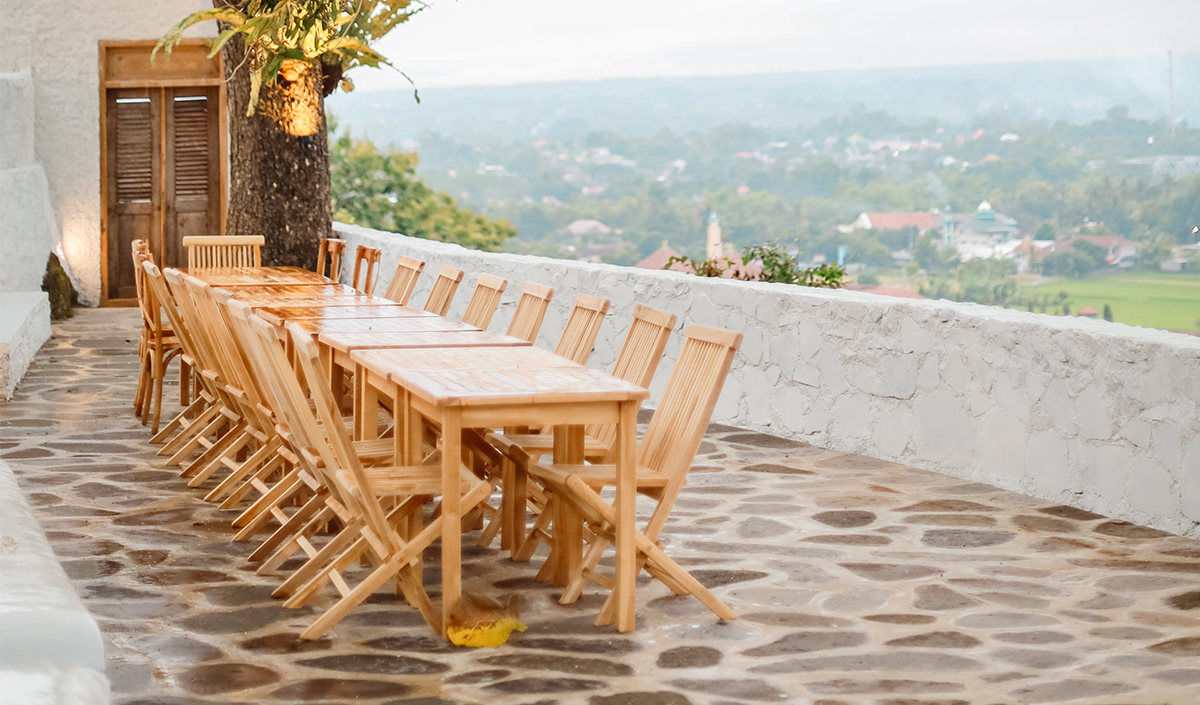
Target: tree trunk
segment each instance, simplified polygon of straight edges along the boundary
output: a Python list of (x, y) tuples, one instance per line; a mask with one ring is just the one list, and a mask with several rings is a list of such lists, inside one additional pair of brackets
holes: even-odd
[(227, 118), (229, 122), (230, 179), (227, 232), (232, 235), (264, 235), (263, 265), (315, 268), (319, 240), (331, 234), (329, 150), (323, 103), (321, 66), (289, 60), (274, 83), (262, 87), (256, 114), (246, 117), (250, 94), (250, 67), (254, 62), (246, 60), (244, 39), (239, 35), (224, 45), (223, 54), (227, 84)]

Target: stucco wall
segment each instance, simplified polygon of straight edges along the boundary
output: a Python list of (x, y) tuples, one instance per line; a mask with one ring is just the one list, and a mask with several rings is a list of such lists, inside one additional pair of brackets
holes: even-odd
[(3, 254), (3, 263), (0, 267), (0, 293), (40, 291), (48, 257), (58, 240), (58, 228), (50, 201), (48, 182), (42, 166), (36, 161), (34, 147), (35, 118), (33, 81), (29, 69), (12, 73), (0, 73), (0, 250)]
[[(66, 259), (80, 281), (80, 301), (94, 306), (100, 299), (100, 147), (99, 126), (100, 109), (98, 41), (104, 40), (156, 39), (186, 14), (212, 6), (203, 0), (164, 0), (148, 3), (132, 3), (125, 0), (91, 0), (84, 2), (61, 0), (0, 0), (0, 15), (3, 19), (4, 41), (0, 43), (0, 72), (16, 72), (30, 67), (35, 91), (35, 154), (44, 169)], [(190, 31), (189, 36), (210, 36), (215, 33), (215, 22)]]
[(351, 226), (334, 225), (352, 253), (357, 243), (383, 248), (382, 292), (401, 253), (429, 263), (412, 300), (423, 303), (437, 266), (448, 264), (468, 272), (451, 313), (460, 316), (480, 270), (507, 278), (511, 286), (490, 329), (505, 330), (522, 283), (527, 279), (550, 285), (556, 292), (537, 344), (552, 348), (561, 332), (572, 297), (579, 292), (604, 296), (614, 302), (589, 364), (608, 369), (622, 343), (633, 305), (639, 302), (677, 314), (681, 321), (651, 390), (656, 398), (670, 373), (688, 323), (718, 326), (746, 334), (714, 416), (718, 421), (983, 482), (1192, 537), (1200, 537), (1200, 338), (1092, 320), (1049, 316), (953, 302), (901, 299), (854, 292), (708, 279), (681, 274), (505, 254), (493, 254)]

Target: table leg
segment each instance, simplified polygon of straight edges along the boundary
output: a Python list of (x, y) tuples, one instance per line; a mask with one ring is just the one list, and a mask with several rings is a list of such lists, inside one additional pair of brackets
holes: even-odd
[(389, 389), (391, 396), (394, 428), (393, 441), (393, 454), (394, 464), (398, 466), (411, 465), (408, 457), (406, 443), (408, 436), (407, 422), (409, 411), (407, 407), (407, 400), (403, 398), (403, 389), (398, 385), (390, 382)]
[(448, 409), (442, 419), (442, 499), (441, 510), (442, 532), (441, 540), (442, 562), (442, 636), (446, 636), (450, 612), (456, 604), (461, 593), (461, 514), (459, 489), (460, 485), (461, 441), (461, 419), (457, 409)]
[(617, 480), (615, 506), (616, 522), (616, 570), (614, 592), (616, 608), (616, 625), (619, 632), (629, 632), (635, 629), (635, 583), (637, 572), (637, 559), (634, 533), (636, 529), (636, 463), (635, 456), (636, 434), (636, 421), (639, 401), (620, 402), (617, 436), (616, 470)]
[[(557, 561), (554, 572), (553, 583), (556, 587), (566, 587), (579, 567), (582, 559), (583, 525), (582, 516), (568, 503), (559, 501), (554, 521), (555, 545), (550, 559)], [(554, 426), (554, 464), (581, 464), (584, 459), (584, 430), (582, 426)]]
[[(354, 374), (355, 394), (355, 439), (360, 440), (370, 440), (378, 437), (378, 391), (367, 379), (367, 371), (360, 365), (356, 365)], [(340, 370), (337, 371), (340, 379)]]
[(344, 410), (342, 404), (344, 393), (343, 369), (336, 363), (334, 351), (326, 345), (320, 345), (320, 354), (322, 367), (329, 382), (332, 396), (336, 403), (339, 410)]

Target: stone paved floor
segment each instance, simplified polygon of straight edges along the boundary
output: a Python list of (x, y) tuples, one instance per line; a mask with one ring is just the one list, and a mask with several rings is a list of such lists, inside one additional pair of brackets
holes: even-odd
[[(577, 606), (559, 606), (555, 590), (535, 582), (536, 563), (514, 565), (494, 549), (464, 549), (465, 589), (492, 595), (523, 594), (528, 631), (498, 649), (471, 650), (444, 645), (395, 595), (379, 594), (320, 641), (302, 642), (295, 638), (314, 612), (285, 610), (268, 596), (276, 581), (256, 575), (244, 559), (252, 546), (229, 542), (228, 514), (215, 510), (159, 463), (129, 408), (135, 377), (135, 310), (85, 310), (56, 328), (12, 402), (0, 405), (0, 455), (13, 466), (68, 573), (105, 631), (114, 701), (123, 705), (285, 702), (431, 704), (584, 703), (588, 704), (873, 703), (886, 705), (1055, 702), (1183, 704), (1200, 702), (1200, 543), (1071, 508), (898, 465), (725, 427), (712, 426), (665, 536), (668, 550), (738, 612), (740, 620), (720, 623), (695, 601), (643, 580), (639, 588), (638, 632), (626, 636), (590, 623), (600, 599), (593, 589)], [(430, 560), (431, 593), (436, 595), (436, 562)]]

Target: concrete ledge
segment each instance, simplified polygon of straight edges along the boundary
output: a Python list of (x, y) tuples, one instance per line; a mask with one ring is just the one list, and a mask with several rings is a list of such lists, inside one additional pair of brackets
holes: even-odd
[(5, 400), (11, 399), (17, 385), (29, 366), (38, 350), (51, 336), (49, 296), (44, 292), (22, 292), (18, 293), (0, 293), (0, 399)]
[[(680, 273), (469, 250), (458, 246), (336, 223), (334, 229), (352, 247), (361, 244), (384, 249), (378, 290), (383, 291), (400, 254), (465, 270), (467, 278), (450, 314), (460, 315), (479, 271), (508, 278), (515, 293), (527, 278), (557, 290), (537, 344), (553, 350), (574, 295), (583, 293), (611, 298), (610, 320), (602, 328), (589, 365), (607, 370), (620, 350), (633, 306), (640, 303), (679, 315), (681, 329), (690, 323), (729, 328), (745, 334), (712, 420), (988, 484), (1194, 538), (1200, 538), (1200, 338), (1094, 320), (1036, 314), (965, 303), (895, 298), (851, 291), (832, 291), (787, 285), (702, 278)], [(678, 332), (669, 344), (651, 391), (653, 401), (661, 394), (684, 338)], [(507, 293), (490, 329), (504, 330), (518, 297)], [(427, 274), (419, 281), (413, 300), (420, 306), (434, 277)]]
[[(51, 666), (63, 669), (84, 668), (103, 673), (105, 668), (103, 643), (99, 627), (84, 605), (52, 550), (45, 535), (27, 503), (10, 467), (0, 460), (0, 668), (22, 670)], [(0, 692), (0, 701), (7, 695)], [(27, 702), (19, 699), (10, 702)]]
[(110, 686), (104, 674), (88, 668), (62, 668), (44, 666), (25, 669), (0, 668), (0, 698), (3, 702), (24, 705), (108, 705), (110, 701)]

